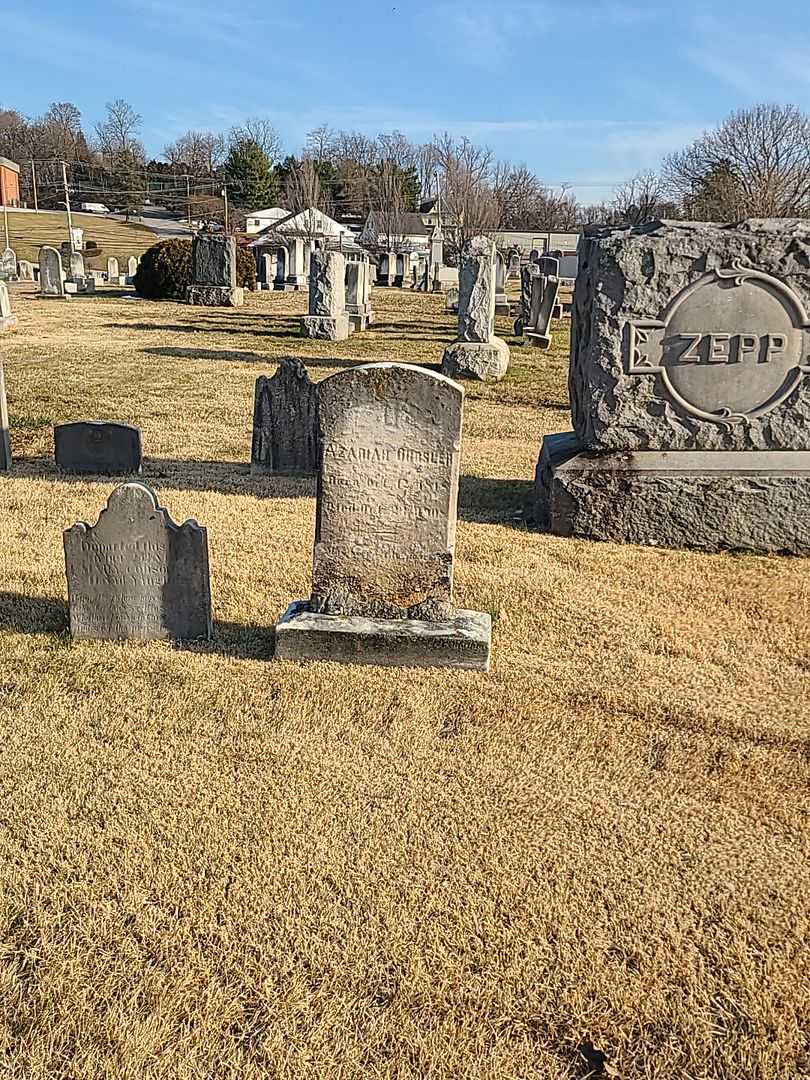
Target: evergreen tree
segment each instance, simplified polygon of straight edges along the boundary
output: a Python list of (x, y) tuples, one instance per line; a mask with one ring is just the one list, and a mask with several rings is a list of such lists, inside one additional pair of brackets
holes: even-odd
[(247, 138), (236, 140), (232, 145), (224, 167), (230, 195), (234, 204), (248, 211), (262, 209), (272, 206), (278, 201), (279, 193), (278, 181), (267, 155), (254, 140)]

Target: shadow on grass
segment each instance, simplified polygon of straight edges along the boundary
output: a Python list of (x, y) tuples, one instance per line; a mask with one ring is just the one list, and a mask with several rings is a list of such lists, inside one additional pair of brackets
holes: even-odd
[(70, 485), (89, 484), (109, 485), (135, 481), (141, 481), (158, 489), (167, 488), (196, 491), (210, 491), (224, 494), (248, 495), (260, 498), (281, 498), (286, 499), (315, 497), (315, 477), (275, 475), (252, 477), (249, 464), (226, 461), (144, 458), (142, 474), (124, 476), (69, 474), (58, 471), (52, 457), (15, 458), (13, 471), (17, 474)]
[(351, 357), (340, 357), (297, 356), (287, 353), (283, 355), (234, 350), (199, 349), (165, 346), (143, 347), (140, 351), (145, 354), (181, 359), (227, 361), (263, 364), (269, 366), (278, 364), (282, 358), (300, 359), (308, 367), (354, 367), (367, 361)]
[(68, 628), (68, 606), (65, 600), (56, 598), (27, 596), (16, 592), (0, 592), (0, 629), (26, 634), (63, 633)]
[[(108, 486), (130, 481), (141, 481), (156, 488), (159, 492), (162, 488), (250, 496), (261, 499), (282, 499), (315, 498), (317, 479), (313, 476), (251, 476), (249, 464), (239, 462), (145, 458), (142, 475), (137, 476), (75, 475), (58, 472), (51, 457), (17, 458), (14, 464), (14, 473), (70, 485), (98, 484)], [(532, 514), (533, 484), (530, 480), (489, 478), (465, 475), (460, 478), (458, 515), (461, 520), (523, 528)]]
[(528, 480), (485, 478), (465, 475), (460, 477), (458, 515), (461, 520), (489, 524), (496, 524), (524, 530), (535, 513), (533, 507), (534, 484)]
[[(69, 629), (69, 612), (67, 603), (64, 599), (28, 596), (13, 592), (0, 592), (0, 630), (23, 634), (51, 634), (66, 635)], [(176, 649), (203, 654), (215, 654), (244, 659), (272, 659), (275, 648), (275, 628), (273, 624), (263, 627), (214, 620), (212, 639), (205, 641), (181, 641), (170, 642)], [(0, 694), (4, 685), (0, 678)]]

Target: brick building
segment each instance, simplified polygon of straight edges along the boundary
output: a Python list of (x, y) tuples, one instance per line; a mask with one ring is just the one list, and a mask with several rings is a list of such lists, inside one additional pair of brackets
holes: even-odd
[(18, 165), (12, 161), (0, 156), (0, 204), (8, 206), (20, 206), (20, 184), (19, 179), (20, 169)]

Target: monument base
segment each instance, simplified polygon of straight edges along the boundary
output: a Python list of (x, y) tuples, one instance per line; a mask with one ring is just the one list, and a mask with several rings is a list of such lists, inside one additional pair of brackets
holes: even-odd
[(638, 451), (595, 453), (583, 451), (572, 432), (545, 436), (537, 465), (535, 485), (537, 523), (553, 534), (624, 543), (696, 548), (709, 551), (733, 550), (810, 556), (810, 451)]
[(244, 291), (242, 287), (232, 288), (225, 286), (203, 285), (192, 285), (187, 288), (187, 302), (192, 305), (211, 307), (238, 307), (244, 305)]
[(455, 342), (446, 349), (442, 360), (441, 373), (453, 379), (476, 379), (482, 381), (500, 381), (506, 374), (509, 362), (509, 349), (505, 342), (498, 338), (494, 337), (487, 343), (465, 342)]
[(336, 317), (316, 316), (303, 316), (301, 323), (301, 336), (306, 338), (337, 341), (342, 341), (349, 337), (351, 330), (348, 317), (344, 314)]
[(525, 336), (526, 340), (531, 346), (543, 349), (548, 349), (552, 341), (552, 337), (550, 333), (545, 334), (534, 331), (526, 331)]
[(369, 319), (367, 315), (362, 314), (348, 313), (348, 318), (352, 331), (365, 331), (369, 324)]
[(276, 626), (275, 656), (280, 659), (303, 661), (317, 660), (366, 665), (423, 667), (444, 667), (488, 672), (491, 646), (491, 619), (489, 614), (459, 609), (451, 620), (438, 622), (411, 620), (386, 620), (352, 616), (324, 615), (310, 611), (307, 600), (292, 603)]
[(496, 300), (495, 313), (496, 317), (509, 317), (511, 313), (511, 305), (506, 297), (496, 296)]

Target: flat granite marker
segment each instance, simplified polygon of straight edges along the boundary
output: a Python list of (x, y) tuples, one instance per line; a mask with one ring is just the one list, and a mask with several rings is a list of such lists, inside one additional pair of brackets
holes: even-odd
[(235, 307), (244, 305), (244, 289), (237, 287), (237, 261), (236, 242), (234, 237), (217, 236), (197, 233), (192, 240), (192, 284), (187, 291), (188, 304), (204, 306), (224, 306)]
[(441, 367), (442, 373), (451, 378), (467, 378), (485, 381), (499, 381), (507, 372), (510, 354), (506, 343), (495, 336), (496, 273), (495, 266), (495, 244), (487, 238), (478, 236), (465, 244), (462, 254), (459, 277), (458, 339), (445, 350)]
[(368, 364), (341, 372), (319, 383), (319, 415), (323, 446), (318, 488), (311, 599), (292, 604), (276, 628), (276, 656), (286, 659), (320, 659), (384, 665), (437, 666), (488, 670), (492, 621), (486, 613), (456, 610), (452, 603), (452, 590), (463, 397), (463, 388), (438, 374), (411, 365)]
[(278, 368), (272, 377), (261, 376), (257, 379), (255, 389), (251, 468), (251, 475), (287, 474), (292, 475), (312, 475), (317, 473), (319, 460), (318, 388), (310, 379), (303, 362), (299, 358), (285, 357), (280, 359)]
[(536, 472), (537, 522), (558, 534), (655, 545), (810, 554), (810, 291), (806, 252), (810, 250), (810, 221), (752, 220), (735, 226), (684, 222), (659, 222), (623, 229), (590, 229), (583, 239), (575, 291), (569, 383), (574, 432), (545, 437)]
[(135, 481), (115, 488), (95, 527), (81, 521), (64, 532), (64, 540), (71, 634), (76, 639), (127, 640), (190, 640), (210, 637), (212, 630), (207, 530), (190, 519), (178, 527), (158, 502), (155, 492)]
[(55, 455), (56, 466), (62, 471), (70, 473), (98, 475), (117, 475), (140, 474), (142, 465), (141, 438), (139, 429), (134, 426), (112, 422), (96, 421), (81, 421), (55, 426), (54, 431)]

